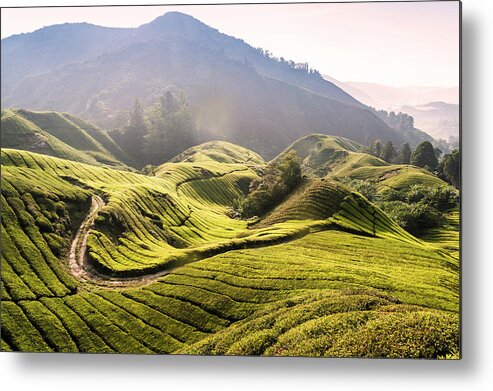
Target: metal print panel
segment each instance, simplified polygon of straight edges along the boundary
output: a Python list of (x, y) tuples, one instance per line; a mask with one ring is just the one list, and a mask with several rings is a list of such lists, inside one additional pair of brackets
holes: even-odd
[(2, 351), (49, 352), (459, 359), (460, 355), (460, 311), (459, 204), (460, 174), (459, 103), (460, 5), (457, 1), (294, 4), (3, 8), (1, 51), (1, 219), (1, 347)]

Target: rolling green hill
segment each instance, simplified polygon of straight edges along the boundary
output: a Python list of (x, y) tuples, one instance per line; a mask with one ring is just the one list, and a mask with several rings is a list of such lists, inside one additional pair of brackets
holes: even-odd
[(398, 190), (416, 184), (421, 184), (429, 186), (446, 186), (446, 183), (426, 170), (412, 165), (401, 165), (391, 164), (369, 154), (361, 152), (362, 146), (356, 142), (340, 137), (329, 136), (321, 134), (315, 134), (301, 138), (289, 146), (283, 153), (294, 150), (302, 161), (304, 172), (310, 175), (321, 177), (327, 176), (334, 179), (346, 178), (363, 180), (375, 182), (379, 191), (390, 189)]
[(254, 165), (262, 165), (266, 163), (261, 156), (246, 148), (223, 141), (211, 141), (206, 143), (190, 148), (170, 160), (171, 163), (186, 162), (194, 163), (195, 162), (208, 162), (212, 161), (222, 163), (233, 164), (237, 163)]
[(98, 128), (85, 121), (70, 114), (53, 112), (37, 112), (22, 110), (12, 110), (2, 110), (1, 117), (1, 143), (3, 148), (13, 148), (31, 151), (89, 164), (100, 165), (106, 165), (118, 167), (124, 167), (123, 161), (129, 161), (129, 157), (122, 151), (108, 135)]
[[(156, 169), (153, 177), (12, 149), (2, 149), (2, 350), (41, 351), (277, 355), (384, 357), (457, 357), (459, 350), (459, 260), (450, 254), (450, 235), (437, 235), (428, 242), (409, 235), (374, 204), (330, 177), (306, 177), (303, 185), (261, 222), (229, 218), (228, 208), (242, 196), (264, 162), (252, 152), (230, 144), (217, 142), (195, 147)], [(331, 139), (325, 146), (349, 151), (345, 158), (358, 156), (357, 145), (342, 139)], [(326, 164), (321, 171), (343, 167), (348, 163)], [(304, 161), (314, 154), (310, 151), (303, 157)]]

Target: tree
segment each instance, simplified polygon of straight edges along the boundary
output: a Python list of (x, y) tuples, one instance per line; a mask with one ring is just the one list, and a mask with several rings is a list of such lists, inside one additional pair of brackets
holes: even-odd
[(455, 150), (450, 153), (444, 156), (440, 166), (443, 173), (448, 182), (458, 189), (460, 188), (460, 150)]
[(412, 153), (411, 160), (411, 164), (420, 167), (428, 169), (430, 171), (434, 171), (438, 166), (438, 160), (435, 153), (434, 149), (431, 143), (427, 141), (424, 141), (417, 146), (416, 150)]
[(375, 140), (377, 139), (373, 140), (370, 146), (370, 152), (373, 156), (378, 157), (380, 158), (382, 151), (382, 144), (380, 140)]
[(275, 165), (275, 169), (280, 177), (280, 180), (284, 183), (290, 193), (300, 182), (301, 178), (301, 167), (299, 159), (295, 150), (291, 150), (282, 157), (279, 162)]
[(411, 163), (411, 159), (412, 151), (410, 147), (409, 143), (405, 143), (402, 147), (399, 154), (398, 162), (402, 164), (409, 164)]
[(123, 134), (123, 142), (126, 150), (136, 161), (141, 162), (143, 161), (143, 153), (144, 137), (147, 132), (147, 127), (144, 118), (144, 111), (137, 97), (130, 112), (128, 124), (124, 129)]
[(148, 113), (148, 118), (150, 125), (150, 129), (146, 137), (145, 149), (147, 156), (147, 163), (156, 164), (160, 164), (178, 154), (196, 143), (198, 138), (195, 122), (192, 111), (183, 92), (177, 97), (168, 91), (152, 106)]
[(259, 180), (251, 183), (249, 195), (243, 200), (242, 204), (243, 216), (248, 217), (257, 216), (265, 214), (290, 193), (300, 184), (302, 177), (301, 166), (296, 152), (292, 150), (277, 159), (268, 165), (264, 173)]
[(396, 152), (394, 148), (393, 143), (390, 141), (386, 141), (383, 146), (382, 148), (381, 155), (380, 157), (385, 161), (390, 163), (396, 156)]

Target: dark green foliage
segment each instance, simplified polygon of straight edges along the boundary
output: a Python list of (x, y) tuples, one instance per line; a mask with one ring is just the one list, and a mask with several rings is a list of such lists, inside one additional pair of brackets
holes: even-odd
[(389, 190), (383, 193), (380, 197), (380, 201), (401, 201), (409, 204), (422, 203), (441, 211), (449, 210), (457, 206), (458, 200), (458, 192), (449, 186), (443, 186), (431, 187), (417, 184), (398, 191), (394, 190)]
[(382, 154), (382, 147), (383, 149), (382, 142), (379, 140), (373, 140), (370, 145), (369, 149), (369, 153), (376, 157), (380, 158)]
[(292, 150), (281, 156), (266, 167), (265, 172), (258, 181), (253, 181), (250, 186), (252, 190), (242, 204), (242, 212), (245, 217), (249, 217), (262, 215), (271, 209), (297, 187), (301, 180), (301, 166), (296, 151)]
[(460, 188), (460, 162), (461, 164), (460, 151), (455, 149), (452, 153), (445, 155), (442, 160), (440, 164), (440, 170), (447, 181), (451, 184), (458, 189)]
[(443, 212), (456, 208), (458, 204), (458, 194), (456, 190), (449, 186), (430, 186), (415, 184), (400, 190), (386, 189), (384, 192), (378, 193), (374, 182), (355, 179), (342, 179), (339, 181), (359, 192), (380, 207), (402, 227), (412, 234), (420, 234), (423, 229), (438, 227), (443, 220)]
[(411, 164), (411, 159), (412, 151), (410, 147), (409, 143), (405, 143), (402, 147), (397, 157), (398, 163), (403, 164)]
[(251, 192), (245, 200), (241, 204), (242, 214), (246, 217), (261, 216), (268, 212), (274, 205), (274, 201), (272, 195), (268, 190), (262, 189), (256, 189)]
[(374, 201), (378, 198), (377, 195), (377, 186), (376, 181), (372, 180), (364, 180), (345, 178), (340, 178), (338, 181), (352, 189), (357, 191), (370, 201)]
[(441, 221), (441, 214), (434, 208), (421, 202), (413, 204), (408, 204), (401, 201), (391, 201), (387, 202), (380, 203), (381, 208), (402, 227), (412, 234), (420, 234), (424, 229), (437, 227)]
[(378, 205), (402, 227), (411, 233), (418, 235), (425, 229), (438, 227), (444, 221), (443, 212), (457, 207), (458, 203), (458, 193), (451, 186), (432, 187), (420, 185), (414, 185), (409, 188), (400, 191), (390, 190), (382, 194)]
[(147, 114), (147, 119), (149, 123), (149, 131), (145, 136), (145, 149), (144, 164), (160, 164), (168, 160), (196, 143), (198, 136), (194, 118), (190, 107), (183, 92), (177, 97), (168, 90), (149, 110)]
[(378, 158), (383, 160), (388, 163), (392, 163), (396, 161), (398, 156), (392, 141), (388, 140), (384, 142), (377, 140), (373, 140), (370, 145), (371, 146), (361, 148), (361, 151), (372, 155)]
[(430, 142), (426, 141), (418, 145), (416, 149), (412, 154), (411, 159), (411, 164), (420, 167), (428, 169), (430, 171), (434, 171), (438, 166), (438, 160), (433, 146)]
[(396, 156), (397, 155), (394, 147), (392, 142), (390, 141), (386, 141), (383, 145), (381, 154), (380, 158), (385, 161), (389, 163), (393, 161)]
[(144, 138), (148, 131), (145, 122), (144, 115), (144, 111), (138, 99), (136, 98), (129, 114), (129, 120), (122, 132), (119, 141), (121, 146), (136, 162), (141, 163), (144, 159)]

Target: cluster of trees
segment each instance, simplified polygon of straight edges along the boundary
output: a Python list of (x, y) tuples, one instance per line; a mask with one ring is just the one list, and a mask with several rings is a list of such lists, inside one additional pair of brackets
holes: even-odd
[(446, 154), (441, 160), (438, 170), (438, 176), (445, 180), (451, 184), (458, 189), (460, 188), (460, 181), (461, 177), (460, 172), (460, 163), (461, 159), (459, 150), (453, 150), (450, 154)]
[(126, 124), (121, 128), (113, 130), (110, 134), (123, 150), (131, 156), (137, 165), (141, 167), (150, 164), (156, 165), (162, 163), (198, 142), (198, 134), (193, 113), (183, 93), (176, 95), (168, 91), (162, 96), (149, 108), (145, 111), (137, 98), (129, 112)]
[(419, 235), (423, 229), (437, 227), (443, 220), (443, 213), (456, 207), (458, 203), (458, 192), (450, 186), (445, 185), (443, 186), (433, 187), (417, 184), (411, 186), (400, 190), (388, 189), (382, 193), (377, 192), (377, 183), (373, 181), (346, 178), (340, 180), (342, 183), (364, 195), (367, 199), (373, 202), (388, 214), (403, 228), (412, 234)]
[(442, 153), (439, 148), (435, 148), (428, 142), (424, 142), (419, 144), (413, 153), (411, 159), (411, 164), (424, 168), (432, 172), (439, 177), (453, 186), (458, 189), (460, 188), (460, 150), (454, 150), (450, 153), (445, 155), (442, 158)]
[(381, 118), (388, 126), (394, 129), (403, 131), (410, 130), (414, 129), (414, 118), (411, 116), (402, 112), (396, 113), (392, 111), (388, 112), (385, 110), (378, 110), (374, 109), (377, 116)]
[(257, 52), (267, 58), (275, 61), (290, 68), (291, 69), (305, 73), (309, 75), (315, 75), (319, 77), (322, 77), (319, 71), (313, 68), (310, 68), (309, 63), (305, 62), (301, 63), (296, 63), (291, 60), (287, 60), (283, 57), (277, 57), (273, 55), (273, 53), (268, 50), (258, 47), (260, 48), (255, 48)]
[(458, 203), (458, 194), (456, 190), (449, 186), (431, 187), (419, 184), (417, 184), (403, 190), (395, 190), (385, 191), (376, 204), (387, 213), (402, 227), (412, 234), (419, 235), (422, 229), (438, 227), (443, 220), (443, 213), (456, 207)]
[(302, 174), (300, 161), (295, 151), (290, 151), (269, 164), (262, 175), (260, 179), (251, 182), (248, 196), (243, 200), (239, 206), (240, 216), (245, 217), (261, 216), (269, 211), (295, 189), (300, 183), (302, 178)]
[(405, 143), (399, 151), (396, 150), (392, 142), (388, 140), (383, 142), (379, 140), (373, 140), (369, 147), (364, 151), (389, 163), (402, 164), (411, 164), (412, 151), (409, 144)]
[(435, 148), (430, 142), (426, 141), (419, 144), (414, 151), (410, 147), (406, 142), (398, 152), (391, 141), (387, 141), (373, 140), (369, 147), (366, 148), (366, 152), (387, 162), (395, 164), (411, 164), (426, 169), (457, 188), (460, 186), (460, 150), (454, 150), (449, 154), (442, 156), (442, 152), (439, 148)]

